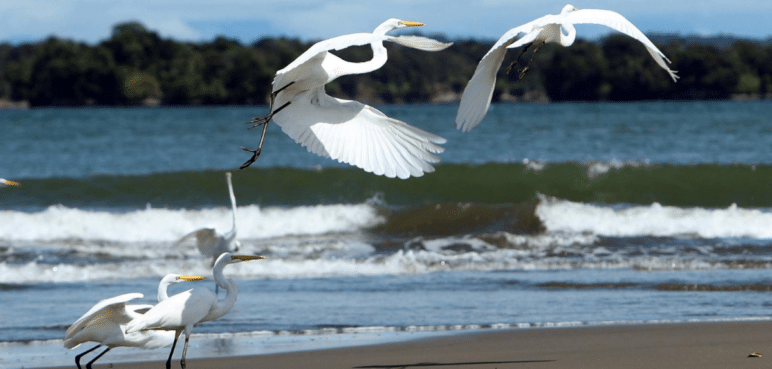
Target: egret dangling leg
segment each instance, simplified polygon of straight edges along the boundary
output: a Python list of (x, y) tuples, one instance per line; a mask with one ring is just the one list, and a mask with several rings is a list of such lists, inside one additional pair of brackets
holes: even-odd
[(522, 68), (518, 68), (518, 81), (522, 80), (525, 76), (526, 72), (528, 71), (533, 60), (540, 47), (546, 43), (540, 40), (528, 44), (524, 46), (520, 53), (515, 61), (510, 64), (507, 68), (507, 74), (510, 74), (512, 70), (518, 65), (522, 57), (530, 47), (536, 44), (536, 46), (533, 50), (532, 54), (527, 64)]
[(516, 60), (511, 63), (507, 68), (507, 74), (510, 74), (513, 68), (515, 68), (519, 63), (522, 57), (530, 47), (534, 43), (532, 42), (523, 47), (517, 57)]
[[(79, 362), (82, 356), (83, 356), (93, 351), (102, 346), (101, 343), (100, 345), (96, 345), (96, 346), (80, 354), (75, 357), (76, 367), (77, 365), (78, 369), (81, 369), (80, 363)], [(91, 363), (90, 361), (89, 365)]]
[(518, 81), (522, 80), (525, 76), (526, 72), (529, 70), (531, 63), (532, 63), (536, 53), (537, 53), (541, 46), (542, 46), (546, 43), (543, 41), (537, 41), (537, 44), (535, 48), (532, 53), (531, 57), (528, 62), (526, 66), (519, 70), (519, 76)]
[(86, 364), (86, 368), (88, 369), (92, 369), (92, 364), (100, 358), (105, 354), (113, 348), (109, 347), (108, 348), (98, 355), (88, 363)]
[(252, 152), (253, 156), (241, 165), (239, 171), (246, 168), (256, 161), (260, 154), (264, 139), (266, 134), (269, 121), (273, 118), (273, 116), (283, 109), (288, 106), (292, 102), (287, 102), (277, 109), (273, 111), (273, 106), (275, 98), (278, 94), (280, 92), (295, 83), (294, 80), (271, 94), (269, 106), (270, 111), (268, 115), (254, 118), (247, 124), (254, 124), (248, 129), (251, 129), (262, 125), (263, 129), (257, 149), (253, 150), (246, 148), (242, 146), (241, 149), (248, 152)]

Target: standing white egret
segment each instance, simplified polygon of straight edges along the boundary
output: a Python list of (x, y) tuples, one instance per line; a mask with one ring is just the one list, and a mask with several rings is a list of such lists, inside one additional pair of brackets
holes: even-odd
[[(86, 342), (99, 342), (96, 346), (76, 356), (75, 360), (76, 366), (80, 369), (80, 359), (85, 355), (104, 345), (108, 348), (102, 352), (85, 365), (90, 369), (93, 363), (114, 347), (137, 347), (147, 349), (161, 348), (170, 345), (174, 339), (174, 332), (158, 331), (145, 331), (128, 334), (124, 333), (125, 325), (130, 321), (150, 309), (153, 305), (126, 305), (129, 301), (143, 297), (143, 293), (129, 293), (100, 301), (68, 328), (63, 342), (65, 348), (72, 349)], [(160, 281), (158, 289), (158, 298), (159, 302), (168, 298), (167, 290), (169, 285), (190, 281), (201, 280), (205, 277), (195, 276), (183, 276), (176, 274), (168, 274)]]
[(230, 172), (226, 172), (226, 180), (228, 187), (232, 209), (232, 228), (229, 232), (222, 234), (217, 233), (214, 228), (202, 228), (194, 231), (184, 236), (174, 244), (176, 246), (184, 242), (191, 237), (195, 237), (196, 241), (196, 245), (201, 254), (211, 258), (211, 264), (213, 267), (216, 258), (225, 252), (233, 252), (238, 251), (240, 244), (236, 237), (236, 210), (237, 208), (235, 196), (233, 191)]
[(18, 187), (22, 185), (18, 182), (13, 181), (0, 178), (0, 187), (9, 186), (14, 186)]
[(256, 256), (236, 255), (229, 253), (223, 253), (216, 261), (213, 270), (213, 278), (219, 287), (227, 290), (227, 295), (223, 301), (218, 301), (216, 294), (204, 287), (199, 287), (179, 293), (154, 306), (144, 314), (137, 317), (126, 325), (126, 334), (154, 330), (163, 330), (174, 331), (174, 340), (170, 354), (166, 364), (167, 369), (171, 368), (171, 359), (179, 336), (183, 331), (185, 335), (185, 343), (180, 364), (182, 368), (186, 367), (186, 356), (190, 335), (195, 324), (217, 319), (229, 312), (237, 300), (238, 288), (234, 281), (223, 276), (223, 269), (226, 265), (246, 261), (264, 259), (264, 256)]
[[(525, 45), (515, 62), (508, 68), (508, 72), (514, 67), (531, 44), (537, 44), (534, 54), (544, 43), (558, 43), (566, 47), (572, 45), (576, 37), (576, 30), (573, 24), (597, 24), (609, 27), (625, 34), (641, 42), (658, 65), (667, 71), (675, 82), (679, 76), (665, 64), (670, 62), (660, 50), (634, 25), (621, 15), (613, 11), (597, 9), (583, 9), (579, 10), (568, 3), (558, 15), (547, 15), (512, 29), (504, 34), (500, 38), (480, 61), (462, 96), (456, 120), (457, 128), (467, 132), (479, 124), (487, 113), (493, 93), (497, 73), (508, 48), (515, 48)], [(520, 69), (521, 79), (529, 66)], [(519, 34), (525, 34), (520, 38), (516, 40)]]
[[(316, 43), (287, 66), (277, 72), (272, 85), (270, 112), (267, 116), (254, 118), (252, 128), (263, 125), (263, 130), (257, 150), (241, 148), (254, 154), (242, 167), (247, 168), (260, 154), (268, 123), (272, 118), (285, 133), (312, 153), (356, 166), (374, 174), (405, 179), (412, 175), (417, 177), (434, 170), (431, 164), (440, 161), (437, 155), (445, 150), (439, 144), (446, 143), (445, 139), (387, 116), (373, 107), (354, 101), (335, 98), (326, 94), (324, 85), (343, 75), (367, 73), (378, 69), (384, 65), (389, 57), (382, 41), (390, 41), (408, 47), (429, 51), (439, 51), (453, 45), (420, 36), (390, 36), (385, 33), (400, 28), (421, 26), (424, 24), (391, 18), (381, 24), (371, 33), (359, 33), (340, 36)], [(327, 51), (371, 44), (373, 55), (371, 60), (359, 63), (347, 62)]]

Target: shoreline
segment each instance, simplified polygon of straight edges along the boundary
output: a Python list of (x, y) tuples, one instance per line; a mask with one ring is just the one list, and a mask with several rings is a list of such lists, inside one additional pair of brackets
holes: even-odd
[[(714, 322), (538, 328), (520, 328), (434, 334), (392, 342), (276, 353), (221, 357), (191, 358), (189, 350), (188, 369), (229, 368), (418, 368), (422, 367), (467, 368), (614, 368), (759, 368), (772, 356), (769, 346), (772, 335), (772, 321), (743, 321), (739, 322)], [(164, 366), (164, 360), (145, 361), (141, 360), (125, 363), (112, 363), (109, 353), (94, 366), (105, 367), (111, 363), (114, 368), (133, 369)], [(178, 367), (182, 344), (175, 351), (172, 367)], [(770, 355), (757, 358), (748, 358), (754, 352)], [(142, 350), (133, 350), (134, 355), (141, 358)], [(72, 367), (71, 362), (61, 368)], [(73, 351), (70, 360), (77, 354)]]

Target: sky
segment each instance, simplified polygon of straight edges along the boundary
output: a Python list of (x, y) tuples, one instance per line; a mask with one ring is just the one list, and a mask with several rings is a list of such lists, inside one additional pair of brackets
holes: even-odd
[[(0, 0), (0, 42), (22, 43), (42, 40), (49, 36), (95, 44), (109, 38), (115, 24), (136, 20), (162, 36), (180, 41), (207, 42), (218, 36), (225, 36), (247, 44), (264, 37), (284, 36), (313, 41), (355, 32), (370, 32), (383, 21), (391, 17), (426, 23), (421, 32), (430, 35), (444, 34), (452, 38), (496, 39), (509, 29), (544, 15), (559, 13), (566, 0), (479, 0), (474, 2), (467, 0), (355, 0), (333, 1), (309, 0), (223, 0), (213, 1), (191, 0)], [(772, 0), (705, 0), (697, 2), (676, 0), (615, 1), (606, 0), (573, 1), (577, 8), (598, 8), (618, 11), (645, 33), (670, 33), (707, 36), (726, 35), (763, 39), (772, 38)], [(579, 38), (592, 39), (609, 34), (605, 27), (580, 25), (577, 29)]]

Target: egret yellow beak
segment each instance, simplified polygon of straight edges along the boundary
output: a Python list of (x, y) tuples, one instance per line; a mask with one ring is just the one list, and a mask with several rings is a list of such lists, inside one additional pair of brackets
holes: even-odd
[(233, 260), (247, 261), (265, 259), (265, 257), (263, 256), (243, 255), (232, 255), (231, 258)]
[(10, 186), (14, 186), (18, 187), (22, 185), (18, 182), (8, 180), (4, 180), (4, 184)]
[(424, 26), (424, 23), (419, 22), (405, 21), (398, 22), (407, 27), (413, 27)]
[(206, 278), (202, 276), (179, 276), (175, 279), (188, 282), (191, 281), (196, 281), (203, 280)]
[(578, 11), (578, 8), (573, 8), (573, 11)]

